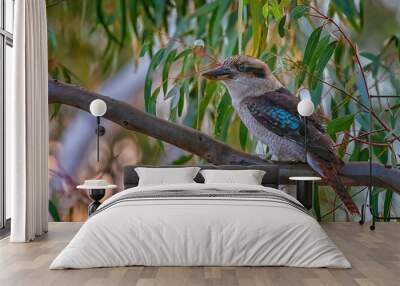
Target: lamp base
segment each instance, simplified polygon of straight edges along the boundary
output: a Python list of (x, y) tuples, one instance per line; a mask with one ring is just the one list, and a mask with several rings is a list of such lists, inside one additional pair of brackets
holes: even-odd
[(297, 200), (301, 202), (308, 211), (312, 208), (312, 197), (313, 187), (314, 181), (297, 180)]
[(90, 198), (94, 201), (88, 206), (88, 214), (89, 216), (94, 213), (101, 204), (100, 200), (104, 197), (105, 193), (105, 189), (91, 189), (89, 190), (89, 194)]

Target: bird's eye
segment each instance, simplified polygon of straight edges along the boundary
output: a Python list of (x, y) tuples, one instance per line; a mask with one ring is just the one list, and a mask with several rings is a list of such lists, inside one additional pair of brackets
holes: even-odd
[(237, 67), (238, 71), (243, 72), (246, 70), (245, 66), (243, 65), (238, 65)]

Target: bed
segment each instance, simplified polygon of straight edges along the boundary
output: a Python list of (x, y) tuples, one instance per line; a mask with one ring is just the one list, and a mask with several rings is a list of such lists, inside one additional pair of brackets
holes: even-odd
[[(137, 265), (152, 266), (276, 266), (350, 268), (350, 263), (299, 201), (275, 188), (275, 182), (271, 181), (267, 170), (262, 179), (262, 185), (227, 183), (205, 183), (200, 172), (195, 178), (195, 182), (191, 183), (138, 186), (139, 178), (133, 166), (125, 168), (124, 181), (126, 189), (106, 200), (86, 222), (72, 240), (50, 265), (50, 269), (110, 267)], [(255, 168), (262, 167), (234, 167), (230, 166), (226, 169)], [(206, 166), (201, 169), (220, 168), (224, 167)]]

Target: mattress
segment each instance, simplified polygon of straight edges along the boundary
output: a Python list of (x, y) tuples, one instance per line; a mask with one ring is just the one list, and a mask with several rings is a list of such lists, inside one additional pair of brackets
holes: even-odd
[(225, 184), (194, 184), (184, 184), (134, 187), (121, 192), (106, 200), (99, 208), (84, 224), (72, 240), (52, 262), (49, 269), (110, 267), (141, 265), (148, 266), (275, 266), (351, 268), (350, 264), (343, 254), (331, 240), (313, 217), (309, 215), (302, 205), (292, 197), (276, 189), (253, 185)]

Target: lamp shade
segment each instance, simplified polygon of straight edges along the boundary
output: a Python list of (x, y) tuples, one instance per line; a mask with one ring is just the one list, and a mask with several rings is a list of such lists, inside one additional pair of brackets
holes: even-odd
[(106, 113), (107, 109), (107, 105), (106, 104), (103, 100), (99, 99), (94, 99), (90, 104), (90, 110), (91, 114), (97, 117), (101, 117), (102, 116)]
[(314, 106), (313, 102), (309, 99), (304, 99), (299, 102), (297, 106), (297, 110), (300, 115), (304, 117), (307, 117), (312, 115), (314, 111)]

